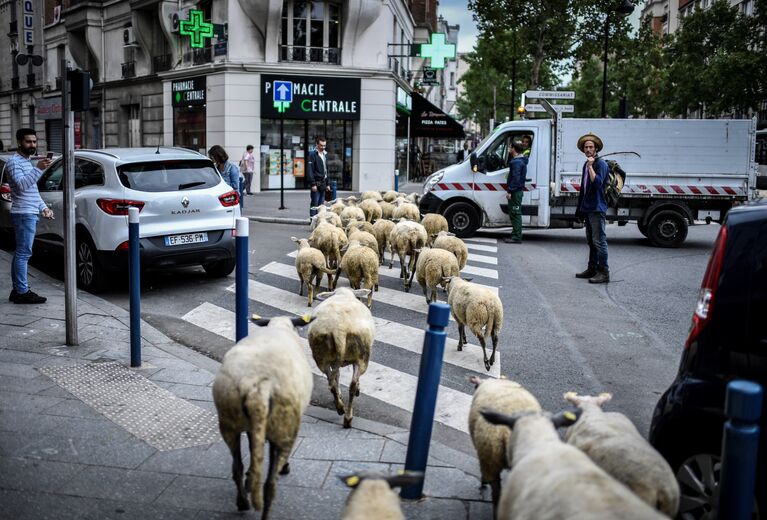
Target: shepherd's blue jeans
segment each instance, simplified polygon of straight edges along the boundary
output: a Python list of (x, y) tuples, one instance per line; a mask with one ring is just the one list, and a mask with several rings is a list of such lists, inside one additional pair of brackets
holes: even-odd
[(605, 227), (606, 223), (605, 214), (600, 212), (587, 213), (585, 220), (586, 236), (589, 249), (589, 267), (604, 268), (609, 268), (608, 263), (608, 250)]
[(14, 256), (12, 261), (11, 272), (13, 287), (17, 293), (22, 294), (28, 292), (29, 288), (27, 280), (28, 262), (32, 254), (32, 248), (36, 231), (36, 226), (39, 218), (39, 214), (21, 214), (11, 213), (11, 217), (14, 227), (16, 247)]

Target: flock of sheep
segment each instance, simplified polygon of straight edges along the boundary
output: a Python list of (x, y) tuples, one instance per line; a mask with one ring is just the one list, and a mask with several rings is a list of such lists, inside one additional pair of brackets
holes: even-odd
[[(360, 378), (367, 369), (374, 340), (374, 322), (370, 309), (378, 281), (378, 272), (388, 248), (392, 268), (394, 251), (399, 256), (402, 282), (406, 291), (416, 276), (428, 303), (436, 300), (437, 285), (447, 289), (452, 315), (459, 326), (459, 351), (466, 342), (465, 327), (469, 327), (482, 344), (487, 370), (493, 364), (503, 317), (501, 301), (493, 291), (459, 277), (468, 257), (466, 245), (447, 231), (447, 222), (439, 215), (420, 216), (415, 197), (392, 193), (364, 192), (360, 200), (350, 197), (318, 209), (310, 238), (291, 238), (298, 246), (296, 268), (300, 281), (299, 295), (307, 287), (309, 306), (320, 300), (309, 316), (256, 319), (257, 329), (227, 352), (212, 387), (221, 433), (232, 454), (232, 472), (237, 491), (236, 507), (245, 511), (251, 504), (267, 518), (275, 495), (277, 475), (290, 472), (289, 459), (314, 385), (304, 346), (307, 341), (315, 364), (326, 376), (345, 429), (352, 425), (354, 398), (360, 394)], [(656, 518), (677, 513), (680, 492), (668, 464), (647, 443), (623, 414), (601, 412), (609, 393), (592, 398), (568, 394), (564, 397), (578, 409), (553, 416), (542, 411), (535, 397), (512, 380), (470, 378), (476, 389), (468, 419), (470, 433), (478, 454), (483, 485), (490, 484), (497, 519), (619, 518)], [(343, 519), (403, 518), (393, 486), (414, 484), (423, 474), (361, 474), (341, 477), (353, 489), (342, 514)], [(351, 365), (353, 372), (346, 403), (339, 387), (340, 368)], [(248, 436), (251, 461), (245, 477), (240, 448), (241, 432)], [(269, 469), (262, 487), (263, 450), (269, 441)], [(351, 288), (336, 286), (341, 272), (348, 277)], [(487, 356), (484, 337), (490, 335), (493, 343), (492, 355)], [(307, 340), (301, 339), (295, 327), (308, 325)], [(501, 491), (501, 471), (510, 468), (507, 483)], [(323, 276), (328, 275), (328, 292), (319, 292)], [(563, 443), (556, 428), (569, 425)]]

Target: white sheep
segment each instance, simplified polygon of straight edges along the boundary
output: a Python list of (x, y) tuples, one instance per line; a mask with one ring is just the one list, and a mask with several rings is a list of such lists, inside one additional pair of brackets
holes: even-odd
[[(349, 240), (356, 240), (364, 246), (369, 248), (374, 252), (378, 258), (379, 247), (378, 242), (375, 236), (371, 233), (352, 227), (349, 231), (348, 236)], [(379, 263), (380, 266), (380, 260)]]
[(421, 219), (421, 223), (425, 228), (428, 236), (427, 245), (431, 247), (438, 233), (443, 232), (448, 232), (448, 223), (444, 216), (436, 213), (428, 213)]
[(326, 222), (321, 222), (310, 235), (309, 244), (322, 252), (325, 257), (328, 268), (336, 268), (341, 259), (341, 255), (340, 251), (348, 242), (347, 236), (342, 229)]
[[(213, 398), (218, 414), (220, 432), (232, 455), (232, 472), (237, 491), (237, 506), (240, 511), (249, 509), (248, 492), (255, 510), (263, 510), (263, 518), (267, 518), (275, 493), (277, 473), (287, 474), (289, 470), (288, 458), (293, 448), (303, 415), (310, 401), (313, 387), (313, 377), (299, 337), (293, 326), (307, 324), (302, 318), (279, 317), (257, 323), (264, 326), (244, 338), (226, 353), (212, 386)], [(240, 438), (242, 432), (246, 432), (250, 442), (251, 461), (244, 486)], [(269, 441), (269, 464), (267, 477), (261, 490), (261, 477), (265, 441)]]
[[(344, 428), (350, 428), (353, 416), (353, 399), (359, 395), (359, 379), (367, 370), (374, 339), (374, 323), (370, 309), (358, 300), (358, 296), (370, 298), (371, 290), (353, 291), (347, 288), (339, 288), (331, 293), (320, 293), (317, 298), (323, 300), (313, 312), (313, 320), (308, 331), (308, 339), (314, 360), (320, 370), (326, 375), (331, 392), (335, 400), (336, 409), (339, 415), (344, 415)], [(349, 398), (345, 407), (339, 387), (339, 375), (341, 367), (353, 365), (352, 380), (349, 389)]]
[(327, 210), (323, 212), (318, 212), (315, 216), (311, 217), (311, 229), (315, 229), (323, 221), (331, 224), (335, 226), (340, 228), (342, 224), (340, 217), (335, 213), (331, 211)]
[(358, 207), (364, 211), (365, 218), (368, 222), (372, 223), (381, 218), (382, 218), (382, 209), (378, 202), (375, 200), (369, 198), (361, 201)]
[(381, 193), (377, 191), (365, 191), (360, 196), (361, 200), (370, 200), (379, 201), (383, 200)]
[(364, 211), (360, 208), (355, 206), (346, 206), (342, 211), (340, 215), (344, 229), (348, 224), (350, 220), (355, 219), (362, 221), (365, 221), (366, 219)]
[[(503, 307), (499, 297), (488, 288), (472, 283), (457, 276), (453, 276), (447, 281), (448, 297), (448, 303), (451, 307), (451, 312), (458, 325), (459, 335), (458, 348), (459, 352), (467, 342), (465, 331), (467, 325), (474, 335), (478, 338), (483, 350), (485, 368), (489, 371), (495, 359), (499, 334), (503, 324)], [(491, 357), (487, 357), (485, 338), (489, 334), (492, 340), (493, 346)]]
[[(298, 247), (298, 252), (295, 261), (295, 267), (300, 280), (299, 295), (303, 295), (303, 287), (306, 283), (308, 295), (308, 306), (311, 307), (313, 302), (314, 292), (319, 290), (323, 274), (327, 274), (330, 281), (336, 270), (327, 268), (325, 257), (320, 250), (310, 246), (308, 239), (299, 239), (295, 237), (291, 237), (292, 241), (297, 243)], [(312, 287), (313, 280), (316, 280), (316, 287)], [(333, 289), (329, 286), (329, 290)]]
[(399, 474), (390, 476), (364, 473), (342, 476), (338, 477), (353, 491), (349, 494), (340, 520), (404, 520), (398, 495), (391, 489), (395, 487), (417, 485), (423, 480), (423, 472), (404, 472)]
[(419, 208), (414, 204), (407, 202), (398, 201), (400, 202), (395, 208), (392, 215), (393, 220), (401, 219), (404, 218), (418, 223), (421, 219)]
[(468, 249), (464, 241), (447, 231), (440, 231), (434, 239), (432, 246), (434, 248), (447, 250), (453, 253), (458, 261), (459, 269), (463, 270), (466, 265), (468, 258)]
[(348, 237), (349, 236), (353, 228), (364, 231), (374, 234), (374, 230), (373, 225), (369, 222), (362, 220), (356, 219), (350, 219), (345, 228)]
[(340, 216), (344, 208), (346, 208), (346, 205), (342, 199), (339, 198), (334, 201), (333, 200), (329, 208), (330, 210), (331, 211)]
[[(458, 277), (460, 273), (457, 260), (451, 252), (441, 249), (423, 249), (418, 252), (418, 257), (415, 270), (411, 275), (411, 282), (414, 273), (422, 288), (426, 299), (427, 304), (437, 301), (437, 286), (441, 284), (444, 288), (446, 283), (452, 277)], [(431, 296), (427, 293), (430, 288)]]
[(406, 194), (406, 198), (409, 202), (414, 204), (414, 205), (418, 206), (419, 202), (420, 202), (421, 196), (419, 193), (413, 192), (409, 194)]
[[(410, 290), (410, 273), (414, 270), (417, 257), (416, 251), (420, 250), (425, 247), (427, 236), (425, 228), (421, 224), (405, 219), (401, 219), (395, 226), (389, 234), (389, 241), (391, 249), (397, 252), (401, 266), (401, 271), (400, 276), (403, 280), (406, 292)], [(393, 264), (393, 254), (389, 264), (390, 269)]]
[(494, 509), (496, 510), (500, 496), (502, 470), (510, 468), (506, 457), (511, 432), (507, 427), (490, 424), (480, 414), (481, 410), (492, 408), (497, 411), (509, 415), (524, 411), (540, 411), (541, 407), (536, 398), (518, 383), (507, 379), (482, 379), (472, 375), (469, 380), (476, 388), (469, 413), (469, 430), (479, 461), (482, 484), (491, 486)]
[(378, 243), (379, 265), (383, 265), (384, 261), (384, 253), (386, 248), (388, 247), (390, 254), (390, 258), (393, 258), (393, 252), (389, 243), (389, 236), (395, 225), (392, 221), (384, 219), (379, 219), (373, 225), (373, 235), (375, 236)]
[(378, 204), (382, 211), (381, 218), (384, 219), (391, 219), (393, 216), (393, 212), (396, 207), (392, 204), (381, 200)]
[(582, 410), (582, 415), (578, 421), (565, 432), (565, 442), (580, 449), (597, 465), (617, 480), (625, 485), (646, 503), (672, 518), (676, 516), (679, 507), (680, 493), (679, 485), (671, 468), (662, 456), (643, 438), (634, 425), (625, 415), (615, 412), (604, 412), (601, 407), (613, 397), (610, 393), (603, 393), (598, 396), (579, 396), (574, 392), (569, 392), (564, 395), (565, 399)]
[(638, 498), (627, 488), (615, 480), (595, 464), (580, 450), (561, 441), (555, 428), (572, 425), (577, 419), (577, 412), (562, 412), (553, 417), (537, 412), (525, 412), (511, 416), (490, 410), (482, 410), (482, 415), (489, 423), (512, 427), (509, 446), (508, 458), (511, 470), (503, 487), (498, 507), (497, 519), (507, 520), (614, 519), (637, 520), (665, 518)]
[(399, 195), (396, 191), (391, 190), (386, 192), (383, 195), (383, 200), (388, 203), (392, 203), (393, 202), (397, 199)]
[(379, 281), (378, 264), (378, 255), (371, 248), (364, 246), (357, 240), (350, 240), (348, 244), (345, 248), (345, 252), (336, 273), (333, 283), (333, 287), (336, 287), (339, 277), (343, 271), (349, 280), (350, 284), (353, 289), (369, 289), (367, 304), (369, 309), (372, 305), (372, 290), (378, 290)]

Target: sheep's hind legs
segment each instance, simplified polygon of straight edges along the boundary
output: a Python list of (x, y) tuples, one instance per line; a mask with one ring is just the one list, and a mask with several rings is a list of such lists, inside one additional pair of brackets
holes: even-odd
[(491, 333), (491, 336), (493, 345), (493, 349), (489, 360), (491, 366), (494, 364), (498, 341), (498, 337), (497, 333)]
[(232, 464), (232, 474), (237, 490), (237, 498), (236, 503), (239, 511), (244, 511), (250, 509), (250, 505), (243, 484), (243, 474), (244, 468), (242, 460), (240, 445), (240, 433), (228, 432), (222, 432), (223, 437), (230, 450), (233, 459)]
[(479, 341), (483, 350), (484, 364), (487, 371), (491, 371), (490, 370), (492, 364), (492, 361), (487, 357), (486, 348), (485, 338), (482, 335), (478, 336)]
[(338, 415), (344, 415), (345, 409), (339, 386), (340, 367), (335, 367), (337, 368), (330, 367), (326, 373), (328, 380), (331, 392), (335, 400), (335, 404)]
[(343, 426), (345, 428), (350, 428), (353, 418), (353, 403), (354, 397), (359, 395), (359, 386), (360, 368), (358, 364), (353, 364), (353, 374), (349, 389), (349, 398), (344, 417)]
[(465, 330), (465, 325), (464, 325), (459, 322), (458, 323), (459, 338), (458, 340), (457, 351), (462, 351), (464, 346), (462, 345), (466, 343)]

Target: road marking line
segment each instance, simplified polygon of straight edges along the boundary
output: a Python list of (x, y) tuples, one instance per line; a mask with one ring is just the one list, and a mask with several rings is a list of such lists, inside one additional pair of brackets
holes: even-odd
[(468, 261), (473, 262), (477, 262), (490, 264), (497, 265), (498, 261), (496, 257), (481, 255), (473, 253), (468, 253)]
[(467, 248), (471, 250), (490, 252), (497, 253), (498, 249), (496, 246), (483, 245), (471, 243), (466, 243)]
[[(420, 354), (422, 350), (424, 330), (374, 316), (375, 332), (375, 340), (397, 348)], [(249, 298), (256, 301), (295, 315), (300, 315), (309, 311), (306, 297), (253, 280), (249, 280)], [(449, 364), (457, 366), (496, 378), (500, 377), (500, 349), (496, 353), (496, 360), (489, 372), (485, 371), (481, 346), (474, 344), (465, 345), (463, 351), (457, 351), (457, 339), (446, 338), (444, 361)], [(226, 289), (233, 293), (236, 287), (232, 285)], [(492, 347), (490, 343), (488, 355)]]
[(497, 244), (497, 239), (492, 238), (480, 237), (473, 237), (471, 238), (467, 238), (463, 239), (464, 241), (473, 242), (486, 243), (493, 244)]
[[(360, 392), (412, 413), (414, 405), (414, 398), (417, 385), (417, 377), (402, 372), (371, 361), (365, 374), (360, 379)], [(437, 400), (435, 415), (436, 421), (463, 432), (468, 433), (468, 414), (471, 404), (472, 396), (440, 385)], [(206, 302), (186, 314), (182, 319), (199, 327), (210, 331), (234, 341), (234, 313), (222, 308)], [(301, 342), (313, 373), (324, 377), (313, 361), (308, 341), (302, 338)], [(343, 367), (342, 375), (343, 381), (351, 381), (352, 367)], [(249, 333), (257, 327), (249, 322)], [(231, 324), (226, 330), (219, 325), (224, 323)], [(210, 326), (217, 323), (216, 327)]]
[(461, 272), (463, 274), (472, 274), (485, 277), (494, 279), (498, 279), (498, 271), (494, 269), (482, 268), (469, 265), (466, 265)]

